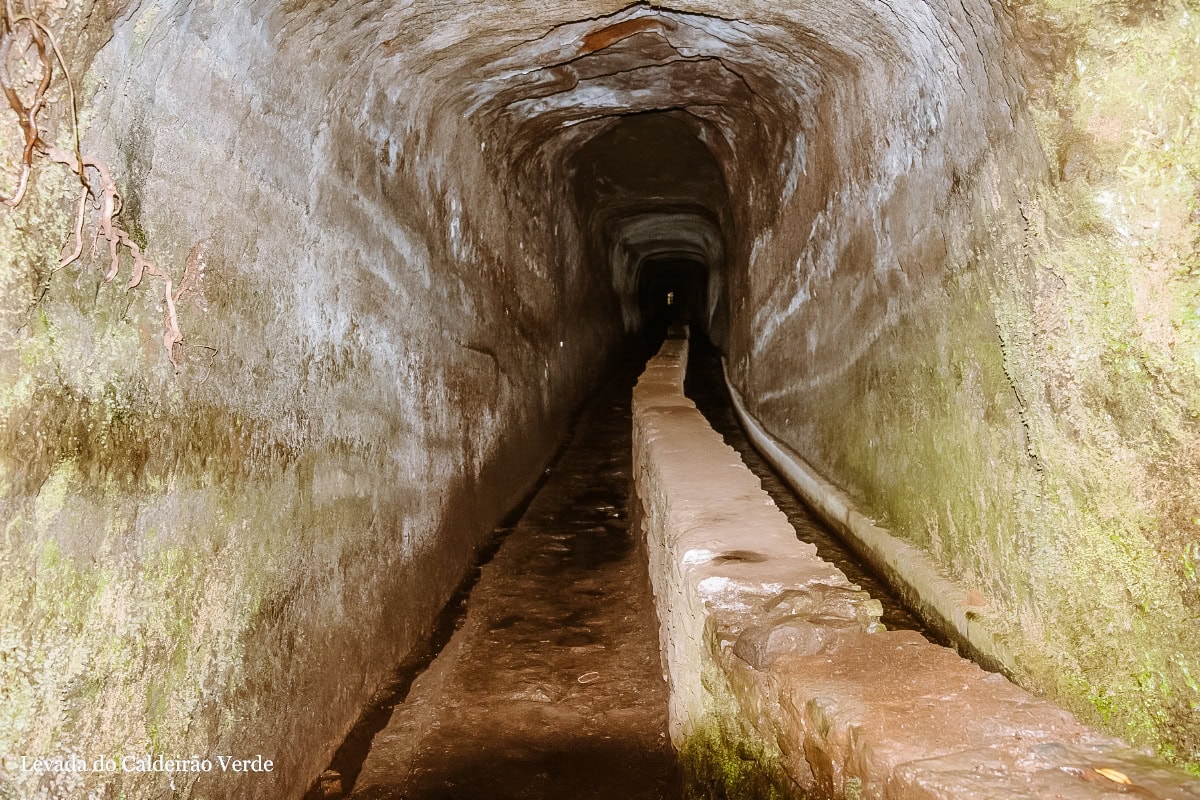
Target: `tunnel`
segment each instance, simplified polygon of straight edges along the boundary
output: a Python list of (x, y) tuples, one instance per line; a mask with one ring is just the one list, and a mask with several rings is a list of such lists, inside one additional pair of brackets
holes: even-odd
[[(1200, 11), (1193, 0), (910, 0), (586, 2), (379, 0), (7, 0), (0, 35), (1, 316), (0, 797), (53, 796), (299, 798), (309, 791), (398, 668), (426, 648), (439, 617), (512, 512), (539, 486), (592, 398), (620, 389), (665, 339), (686, 328), (757, 426), (904, 545), (968, 623), (988, 626), (989, 668), (1099, 730), (1200, 777), (1200, 115)], [(31, 771), (20, 758), (124, 754), (266, 756), (273, 769), (178, 778), (155, 771)]]

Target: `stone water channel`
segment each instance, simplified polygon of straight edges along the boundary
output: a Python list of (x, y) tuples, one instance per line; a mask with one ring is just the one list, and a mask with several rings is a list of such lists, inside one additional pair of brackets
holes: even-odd
[(760, 480), (764, 489), (796, 530), (799, 539), (816, 546), (818, 555), (841, 570), (850, 580), (879, 600), (883, 608), (882, 623), (890, 629), (913, 630), (934, 641), (936, 637), (923, 622), (899, 601), (885, 583), (855, 556), (842, 540), (803, 503), (779, 475), (753, 447), (737, 419), (724, 382), (720, 353), (702, 333), (693, 331), (691, 341), (685, 392), (725, 442), (736, 450), (746, 465)]
[[(667, 687), (637, 508), (631, 507), (630, 393), (645, 358), (635, 356), (619, 368), (584, 410), (570, 438), (530, 498), (496, 531), (477, 568), (443, 613), (429, 647), (403, 665), (360, 722), (305, 800), (484, 800), (572, 798), (670, 800), (681, 797), (680, 777), (667, 732)], [(793, 494), (750, 445), (737, 423), (724, 386), (718, 352), (703, 336), (695, 338), (687, 392), (721, 435), (740, 453), (804, 540), (817, 544), (820, 553), (883, 603), (887, 627), (927, 631)]]

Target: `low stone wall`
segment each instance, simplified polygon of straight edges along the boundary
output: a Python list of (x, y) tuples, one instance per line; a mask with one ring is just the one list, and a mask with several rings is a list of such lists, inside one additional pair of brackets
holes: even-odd
[(1089, 729), (1071, 715), (909, 631), (886, 631), (878, 621), (881, 607), (802, 542), (734, 450), (727, 446), (682, 392), (688, 342), (672, 338), (648, 365), (633, 395), (635, 486), (639, 495), (671, 695), (671, 737), (681, 757), (690, 796), (741, 798), (794, 797), (878, 798), (1080, 798), (1123, 794), (1177, 800), (1200, 797), (1200, 783), (1121, 742)]
[(1011, 666), (1018, 658), (1007, 645), (1003, 631), (991, 617), (998, 612), (985, 608), (971, 608), (964, 601), (966, 591), (942, 575), (926, 552), (896, 536), (863, 514), (846, 494), (826, 480), (800, 456), (768, 433), (759, 420), (749, 413), (739, 392), (726, 378), (726, 384), (738, 419), (754, 446), (810, 508), (846, 542), (859, 557), (887, 582), (908, 607), (917, 609), (926, 626), (972, 660), (989, 670), (1012, 676)]

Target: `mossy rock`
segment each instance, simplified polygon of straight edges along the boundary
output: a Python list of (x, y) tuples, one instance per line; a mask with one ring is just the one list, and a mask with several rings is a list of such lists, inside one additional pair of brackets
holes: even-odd
[(720, 723), (711, 723), (687, 738), (678, 751), (684, 785), (685, 797), (697, 800), (807, 800), (808, 796), (787, 774), (774, 756), (760, 743)]

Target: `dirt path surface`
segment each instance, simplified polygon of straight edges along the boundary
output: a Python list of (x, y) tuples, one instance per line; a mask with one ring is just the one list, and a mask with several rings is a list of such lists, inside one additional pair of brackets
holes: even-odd
[(350, 797), (359, 800), (492, 800), (552, 798), (662, 800), (679, 797), (675, 761), (667, 736), (667, 691), (660, 662), (657, 627), (643, 553), (629, 529), (630, 465), (629, 399), (633, 376), (619, 378), (591, 404), (557, 466), (481, 576), (470, 597), (464, 622), (429, 668), (419, 676), (385, 728), (376, 735)]

